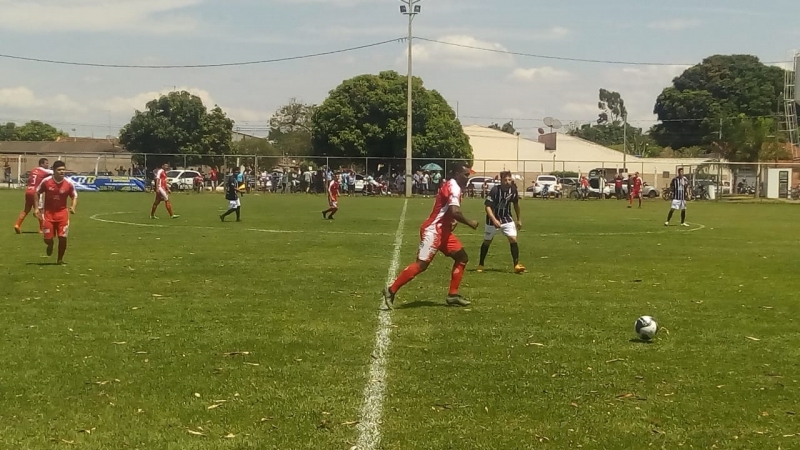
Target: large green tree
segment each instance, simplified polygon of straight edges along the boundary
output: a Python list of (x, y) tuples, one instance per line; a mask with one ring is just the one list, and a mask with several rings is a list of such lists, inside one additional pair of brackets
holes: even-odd
[(11, 122), (4, 124), (0, 124), (0, 140), (9, 141), (54, 141), (60, 137), (64, 136), (68, 136), (68, 134), (56, 128), (49, 124), (34, 120), (18, 127), (15, 123)]
[(673, 80), (673, 85), (664, 89), (656, 101), (654, 112), (662, 123), (655, 125), (650, 132), (659, 145), (676, 149), (692, 146), (709, 146), (720, 132), (720, 120), (742, 114), (748, 117), (770, 116), (780, 109), (784, 78), (783, 68), (762, 64), (757, 57), (749, 55), (715, 55), (688, 69)]
[[(361, 75), (345, 81), (330, 93), (329, 97), (317, 108), (312, 120), (312, 144), (316, 155), (355, 157), (400, 158), (405, 157), (406, 141), (406, 106), (407, 78), (393, 71), (386, 71), (376, 75)], [(419, 158), (454, 158), (471, 160), (473, 156), (471, 145), (454, 111), (437, 91), (425, 89), (420, 78), (413, 78), (413, 156)]]
[(487, 128), (490, 128), (510, 134), (514, 135), (516, 134), (516, 130), (514, 126), (513, 121), (509, 121), (502, 125), (502, 126), (497, 123), (493, 123)]
[(627, 116), (627, 111), (624, 100), (622, 98), (620, 93), (613, 91), (609, 91), (602, 88), (599, 91), (599, 96), (598, 107), (601, 111), (598, 116), (597, 123), (601, 125), (609, 123), (614, 124), (618, 124), (622, 121), (626, 120)]
[(280, 107), (275, 113), (270, 120), (269, 140), (273, 142), (278, 151), (284, 154), (304, 156), (312, 154), (312, 118), (317, 106), (299, 102), (293, 97), (287, 104)]
[[(231, 153), (231, 134), (234, 124), (217, 105), (209, 112), (200, 98), (185, 91), (179, 92), (175, 91), (148, 102), (144, 111), (136, 111), (130, 122), (121, 130), (120, 141), (129, 151), (139, 153), (153, 153), (165, 155), (189, 155), (210, 156)], [(161, 160), (170, 161), (169, 156)]]

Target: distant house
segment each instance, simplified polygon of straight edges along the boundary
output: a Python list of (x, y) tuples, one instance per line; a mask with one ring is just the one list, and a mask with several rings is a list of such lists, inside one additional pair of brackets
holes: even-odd
[(266, 138), (257, 136), (250, 134), (245, 133), (238, 131), (232, 131), (231, 136), (231, 140), (234, 142), (238, 142), (246, 140), (255, 140), (253, 139), (262, 140), (266, 140)]

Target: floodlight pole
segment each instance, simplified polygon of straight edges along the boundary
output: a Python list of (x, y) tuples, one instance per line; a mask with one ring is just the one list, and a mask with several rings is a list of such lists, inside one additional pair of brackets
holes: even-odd
[(406, 141), (405, 180), (405, 197), (412, 197), (413, 180), (412, 139), (413, 128), (412, 124), (413, 116), (412, 110), (413, 104), (412, 88), (413, 90), (412, 63), (412, 44), (413, 34), (412, 23), (414, 18), (420, 11), (418, 4), (422, 0), (401, 0), (401, 3), (405, 6), (401, 6), (401, 13), (408, 16), (408, 41), (407, 96), (407, 118)]

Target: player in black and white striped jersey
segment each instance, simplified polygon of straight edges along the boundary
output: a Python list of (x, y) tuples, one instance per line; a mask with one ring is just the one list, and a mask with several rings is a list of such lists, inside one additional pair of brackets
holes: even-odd
[[(525, 272), (525, 267), (519, 263), (519, 250), (517, 240), (517, 230), (521, 223), (518, 191), (513, 182), (511, 171), (505, 171), (500, 174), (500, 184), (494, 186), (485, 200), (486, 220), (484, 235), (484, 241), (481, 247), (480, 260), (477, 272), (483, 272), (483, 268), (488, 251), (495, 234), (499, 230), (508, 238), (510, 245), (515, 274)], [(515, 208), (516, 222), (512, 216), (511, 205)]]
[(683, 168), (679, 168), (677, 176), (673, 178), (670, 185), (670, 189), (672, 194), (672, 202), (665, 226), (669, 226), (669, 223), (676, 209), (681, 211), (681, 226), (688, 227), (689, 225), (685, 222), (686, 210), (686, 201), (690, 194), (690, 188), (688, 179), (684, 175)]

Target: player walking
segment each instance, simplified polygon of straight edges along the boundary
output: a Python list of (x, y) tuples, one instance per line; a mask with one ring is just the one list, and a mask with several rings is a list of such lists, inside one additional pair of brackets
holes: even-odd
[(335, 174), (332, 179), (328, 183), (327, 195), (329, 207), (330, 208), (322, 212), (323, 218), (325, 219), (334, 220), (334, 215), (338, 210), (338, 198), (340, 185), (338, 180), (339, 178), (339, 174)]
[[(477, 272), (483, 272), (485, 260), (494, 236), (498, 230), (502, 231), (503, 235), (507, 237), (510, 244), (514, 273), (521, 273), (525, 272), (525, 267), (519, 263), (519, 249), (517, 241), (517, 229), (521, 227), (519, 199), (517, 188), (513, 183), (511, 171), (505, 171), (500, 174), (500, 185), (495, 185), (485, 200), (486, 222), (483, 241), (480, 252), (480, 260)], [(513, 204), (517, 219), (515, 223), (510, 209)]]
[(670, 189), (672, 193), (672, 199), (671, 208), (668, 214), (667, 220), (664, 225), (668, 227), (675, 210), (681, 210), (681, 226), (688, 227), (689, 225), (685, 222), (686, 210), (686, 200), (689, 194), (690, 188), (688, 179), (684, 175), (683, 168), (679, 168), (677, 177), (673, 178), (670, 184)]
[[(39, 165), (31, 171), (27, 181), (25, 196), (25, 208), (20, 214), (14, 227), (16, 233), (21, 234), (21, 227), (23, 222), (31, 210), (35, 208), (40, 201), (36, 193), (39, 184), (47, 177), (53, 174), (53, 171), (49, 169), (49, 161), (45, 158), (41, 158), (38, 162)], [(37, 215), (39, 223), (39, 232), (42, 233), (43, 219)]]
[(475, 230), (478, 225), (477, 221), (467, 219), (460, 210), (460, 203), (462, 195), (462, 189), (466, 187), (470, 172), (467, 166), (458, 163), (453, 166), (452, 177), (445, 182), (436, 195), (434, 207), (430, 216), (422, 225), (420, 229), (420, 236), (421, 240), (418, 251), (417, 260), (405, 268), (388, 288), (383, 290), (384, 304), (388, 309), (392, 309), (396, 293), (403, 286), (427, 269), (437, 252), (441, 252), (454, 260), (449, 290), (446, 303), (452, 306), (468, 306), (472, 303), (465, 299), (458, 293), (464, 270), (468, 261), (468, 256), (462, 245), (453, 232), (457, 222), (464, 224)]
[(225, 181), (225, 185), (226, 199), (229, 203), (229, 208), (227, 212), (219, 216), (221, 221), (225, 222), (225, 217), (235, 212), (236, 216), (236, 221), (240, 223), (240, 209), (241, 205), (239, 195), (240, 191), (237, 176), (240, 170), (238, 167), (235, 167), (232, 174), (227, 177)]
[[(46, 252), (47, 256), (52, 256), (54, 243), (53, 239), (57, 236), (59, 241), (57, 263), (64, 264), (63, 259), (67, 246), (67, 240), (69, 229), (69, 214), (74, 214), (77, 204), (77, 192), (74, 185), (69, 179), (65, 178), (66, 166), (63, 161), (56, 161), (53, 165), (53, 175), (46, 178), (40, 183), (35, 192), (44, 196), (43, 205), (44, 212), (43, 233), (44, 241), (47, 246)], [(35, 213), (38, 217), (40, 212), (38, 203), (34, 205)], [(71, 207), (67, 210), (67, 197), (72, 198)]]
[(642, 180), (640, 177), (638, 172), (635, 172), (630, 184), (631, 190), (628, 208), (632, 208), (634, 198), (638, 198), (638, 208), (642, 208)]
[(160, 168), (156, 170), (155, 177), (155, 199), (152, 206), (150, 218), (153, 219), (157, 219), (155, 213), (159, 204), (163, 201), (165, 204), (166, 209), (171, 218), (175, 219), (180, 216), (173, 214), (173, 212), (169, 198), (170, 189), (169, 188), (166, 172), (169, 168), (169, 163), (164, 163)]

